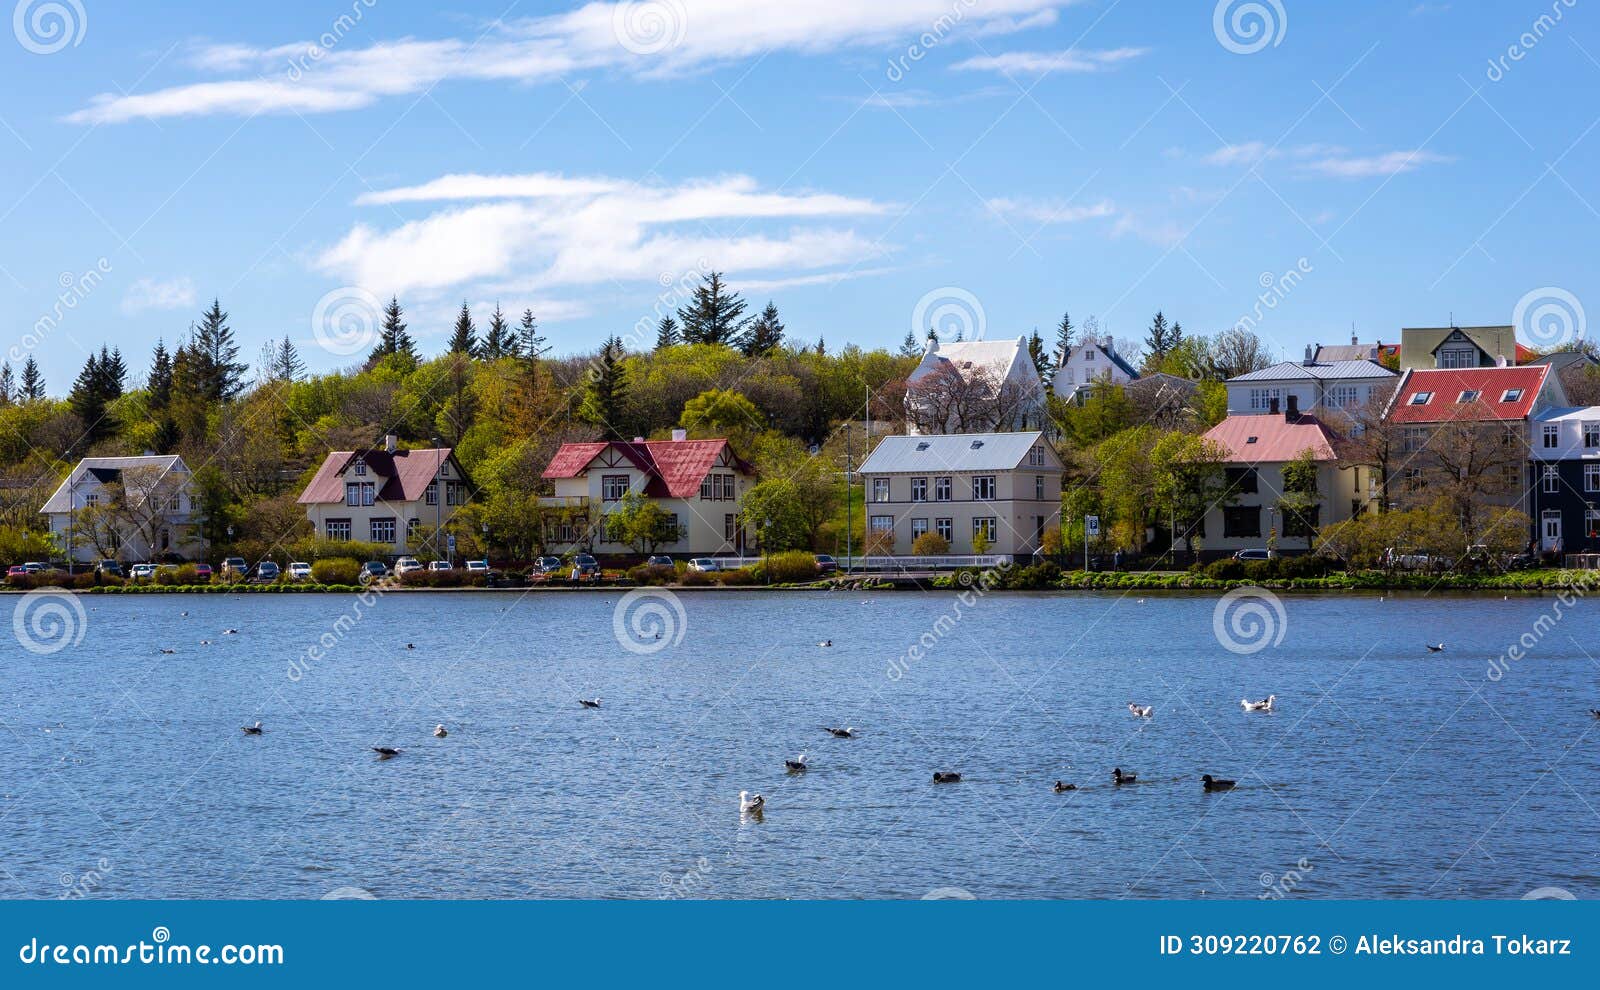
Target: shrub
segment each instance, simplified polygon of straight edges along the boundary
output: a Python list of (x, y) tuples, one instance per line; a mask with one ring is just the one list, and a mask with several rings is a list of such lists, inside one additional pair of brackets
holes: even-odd
[(354, 558), (344, 557), (342, 558), (326, 558), (315, 561), (312, 566), (312, 578), (317, 583), (327, 585), (355, 585), (359, 582), (361, 563)]
[(792, 583), (813, 581), (818, 577), (818, 570), (813, 553), (806, 551), (788, 551), (769, 555), (765, 562), (766, 576), (772, 581), (778, 583)]
[(916, 538), (912, 545), (912, 553), (917, 556), (934, 556), (945, 555), (950, 552), (949, 541), (936, 532), (930, 531), (924, 533)]
[(663, 585), (671, 583), (677, 578), (677, 572), (675, 568), (670, 566), (641, 564), (631, 568), (626, 572), (628, 579), (639, 585)]
[(679, 577), (680, 584), (686, 587), (703, 587), (712, 585), (716, 583), (712, 574), (700, 571), (686, 569)]
[(1230, 558), (1225, 558), (1211, 563), (1205, 569), (1206, 576), (1215, 580), (1239, 580), (1245, 578), (1245, 562)]
[(732, 587), (745, 586), (751, 586), (759, 583), (759, 577), (752, 568), (740, 568), (733, 570), (715, 572), (720, 585)]

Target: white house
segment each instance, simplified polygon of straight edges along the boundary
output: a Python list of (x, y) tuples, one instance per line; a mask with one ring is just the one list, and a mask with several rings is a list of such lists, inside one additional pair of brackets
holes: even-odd
[(330, 452), (297, 502), (304, 506), (317, 535), (328, 539), (370, 542), (391, 547), (391, 556), (427, 552), (444, 558), (445, 548), (438, 546), (437, 536), (455, 513), (469, 501), (470, 489), (465, 475), (450, 448), (399, 450), (396, 437), (388, 436), (382, 449)]
[(1139, 372), (1118, 353), (1110, 335), (1085, 340), (1071, 346), (1057, 357), (1058, 367), (1052, 382), (1052, 389), (1056, 395), (1064, 399), (1073, 399), (1099, 381), (1123, 386), (1139, 378)]
[(1292, 396), (1301, 414), (1326, 415), (1335, 412), (1350, 412), (1386, 395), (1398, 379), (1396, 373), (1370, 360), (1344, 360), (1324, 363), (1309, 358), (1301, 362), (1282, 362), (1261, 370), (1234, 377), (1226, 382), (1229, 414), (1261, 414), (1287, 410)]
[(946, 539), (953, 554), (975, 554), (974, 540), (981, 535), (989, 553), (1026, 557), (1041, 547), (1045, 530), (1060, 527), (1063, 463), (1039, 431), (931, 436), (890, 436), (881, 441), (861, 467), (866, 495), (867, 532), (869, 540), (876, 534), (891, 534), (894, 555), (910, 555), (916, 538), (933, 531)]
[(50, 531), (77, 563), (105, 558), (141, 562), (168, 555), (198, 560), (206, 549), (193, 516), (192, 474), (179, 455), (148, 455), (134, 457), (96, 457), (81, 459), (40, 510), (48, 518)]
[(636, 550), (613, 536), (606, 525), (606, 516), (620, 507), (624, 496), (633, 491), (656, 503), (666, 514), (679, 537), (654, 548), (660, 553), (693, 556), (743, 553), (751, 545), (740, 517), (743, 496), (756, 481), (755, 468), (737, 456), (725, 439), (688, 440), (684, 430), (674, 430), (669, 441), (605, 441), (563, 444), (541, 476), (554, 483), (555, 495), (539, 500), (545, 508), (569, 511), (551, 513), (545, 522), (547, 547), (555, 554), (577, 549), (598, 553), (629, 554)]
[(1014, 340), (942, 343), (930, 337), (922, 360), (907, 378), (907, 429), (912, 435), (1022, 429), (1039, 424), (1043, 413), (1044, 385), (1028, 349), (1027, 337), (1020, 336)]

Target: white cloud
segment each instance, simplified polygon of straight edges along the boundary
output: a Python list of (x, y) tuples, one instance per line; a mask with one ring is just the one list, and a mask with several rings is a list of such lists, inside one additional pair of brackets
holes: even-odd
[(120, 305), (123, 313), (134, 314), (150, 310), (169, 310), (193, 307), (196, 303), (196, 290), (191, 279), (186, 276), (164, 281), (142, 278), (134, 282), (125, 293)]
[(1243, 164), (1252, 165), (1271, 157), (1277, 157), (1278, 152), (1268, 148), (1264, 142), (1252, 141), (1233, 145), (1226, 145), (1205, 156), (1204, 161), (1208, 164), (1225, 166)]
[(887, 253), (869, 238), (849, 229), (801, 227), (769, 230), (771, 223), (875, 216), (888, 211), (888, 204), (819, 192), (786, 193), (761, 190), (750, 177), (737, 175), (674, 185), (643, 185), (604, 177), (572, 178), (546, 174), (490, 176), (454, 174), (417, 186), (367, 194), (363, 203), (445, 202), (451, 205), (388, 230), (361, 223), (315, 258), (317, 268), (382, 294), (415, 291), (434, 293), (493, 280), (534, 293), (562, 286), (650, 282), (710, 265), (742, 274), (808, 272), (866, 261)]
[(1113, 216), (1116, 211), (1113, 203), (1105, 199), (1094, 204), (1077, 205), (1054, 199), (1042, 200), (1001, 197), (985, 200), (986, 207), (994, 213), (1004, 216), (1012, 216), (1039, 224), (1055, 224), (1080, 222), (1085, 220)]
[(1330, 156), (1306, 161), (1300, 167), (1307, 172), (1338, 178), (1357, 178), (1386, 177), (1414, 170), (1426, 164), (1445, 163), (1451, 161), (1450, 157), (1420, 150), (1405, 150), (1364, 157)]
[(960, 70), (995, 71), (1008, 74), (1017, 73), (1035, 74), (1057, 72), (1080, 73), (1100, 72), (1114, 67), (1119, 63), (1139, 57), (1148, 52), (1145, 48), (1124, 47), (1115, 49), (1101, 50), (1068, 49), (1060, 52), (1011, 52), (990, 56), (979, 56), (957, 63), (953, 68)]
[(757, 292), (777, 289), (820, 285), (833, 285), (846, 281), (892, 273), (901, 269), (885, 266), (872, 268), (859, 268), (783, 278), (763, 279), (730, 279), (730, 286), (738, 291)]
[(912, 41), (938, 29), (952, 36), (998, 29), (1022, 30), (1050, 23), (1050, 15), (1071, 0), (988, 0), (976, 8), (958, 7), (960, 20), (953, 19), (951, 0), (881, 0), (857, 4), (812, 4), (781, 0), (672, 0), (653, 3), (587, 3), (571, 12), (503, 23), (475, 39), (403, 39), (356, 47), (345, 39), (323, 50), (308, 42), (261, 48), (238, 44), (214, 45), (195, 52), (187, 62), (196, 70), (238, 77), (132, 94), (102, 93), (67, 118), (76, 123), (113, 123), (136, 119), (213, 114), (304, 113), (356, 109), (386, 97), (418, 93), (446, 80), (541, 82), (584, 71), (614, 69), (645, 76), (677, 73), (780, 50), (816, 54), (848, 48)]

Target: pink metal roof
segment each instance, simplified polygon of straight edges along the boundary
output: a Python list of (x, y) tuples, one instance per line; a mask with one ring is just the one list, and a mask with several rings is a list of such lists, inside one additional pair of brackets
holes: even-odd
[(404, 502), (422, 500), (428, 486), (437, 475), (441, 462), (453, 456), (450, 448), (399, 451), (393, 454), (381, 449), (361, 451), (340, 451), (330, 452), (298, 500), (300, 504), (342, 503), (345, 499), (344, 483), (347, 479), (341, 476), (348, 465), (359, 455), (365, 460), (368, 470), (366, 478), (378, 484), (377, 497), (379, 501)]
[[(698, 494), (701, 484), (728, 445), (725, 439), (701, 440), (569, 443), (560, 448), (543, 474), (546, 479), (574, 478), (582, 475), (596, 458), (608, 449), (614, 449), (649, 477), (644, 494), (656, 497), (688, 498)], [(740, 473), (753, 474), (755, 469), (730, 452), (730, 457)]]
[(1229, 416), (1205, 434), (1205, 438), (1219, 444), (1228, 451), (1227, 459), (1231, 462), (1258, 463), (1289, 462), (1310, 448), (1317, 460), (1334, 460), (1336, 456), (1331, 435), (1315, 417), (1302, 414), (1296, 422), (1287, 421), (1284, 415), (1268, 413)]
[[(1390, 421), (1396, 423), (1443, 423), (1461, 421), (1503, 421), (1527, 419), (1550, 371), (1548, 364), (1525, 366), (1458, 369), (1412, 369), (1401, 380), (1389, 412)], [(1522, 394), (1513, 401), (1505, 401), (1507, 391), (1520, 388)], [(1425, 404), (1414, 404), (1413, 398), (1423, 393), (1432, 393)], [(1478, 392), (1478, 397), (1468, 402), (1460, 401), (1462, 393)]]

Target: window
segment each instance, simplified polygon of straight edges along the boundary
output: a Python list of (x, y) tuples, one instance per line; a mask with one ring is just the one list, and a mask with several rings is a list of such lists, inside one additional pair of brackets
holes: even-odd
[(1503, 483), (1508, 490), (1517, 489), (1523, 484), (1521, 467), (1516, 464), (1507, 464), (1503, 466)]
[(1476, 347), (1444, 349), (1440, 351), (1438, 367), (1451, 369), (1468, 368), (1478, 366), (1478, 353)]
[(1254, 411), (1270, 411), (1272, 404), (1281, 398), (1281, 389), (1275, 388), (1257, 388), (1249, 390), (1249, 408)]
[(975, 544), (980, 536), (992, 546), (996, 538), (997, 530), (997, 519), (993, 517), (975, 517), (972, 521), (972, 533)]
[(1433, 392), (1427, 391), (1414, 393), (1409, 399), (1408, 404), (1413, 405), (1425, 405), (1432, 401)]
[(464, 505), (466, 502), (466, 494), (465, 487), (462, 483), (456, 482), (447, 482), (446, 487), (446, 504), (454, 506), (459, 505)]
[(1094, 361), (1096, 353), (1093, 348), (1085, 348), (1084, 352), (1084, 357), (1085, 361)]
[(1587, 535), (1590, 540), (1594, 540), (1600, 537), (1600, 509), (1587, 509), (1585, 513), (1585, 528)]
[(935, 518), (934, 523), (935, 531), (948, 542), (953, 539), (953, 520), (950, 518)]
[(872, 481), (872, 501), (881, 503), (890, 501), (890, 480), (886, 478), (874, 478)]
[(414, 545), (417, 543), (419, 532), (421, 528), (421, 520), (417, 518), (412, 518), (407, 521), (406, 534), (406, 541), (408, 545)]
[(1502, 436), (1502, 446), (1509, 447), (1515, 446), (1520, 439), (1520, 428), (1515, 426), (1507, 427)]
[(996, 499), (996, 480), (994, 475), (982, 475), (972, 477), (972, 492), (974, 500), (986, 501)]
[(1031, 448), (1029, 455), (1029, 466), (1044, 466), (1046, 463), (1045, 453), (1042, 445), (1036, 445)]
[(396, 526), (396, 519), (392, 518), (375, 519), (370, 520), (370, 542), (384, 544), (395, 544)]
[(86, 495), (85, 502), (86, 506), (91, 507), (97, 506), (100, 502), (100, 492), (91, 492)]
[(734, 541), (737, 530), (735, 513), (725, 514), (724, 537), (726, 541), (730, 542)]
[(1410, 467), (1405, 470), (1404, 478), (1402, 483), (1404, 491), (1413, 492), (1419, 492), (1425, 488), (1425, 481), (1422, 469), (1417, 467)]
[(437, 482), (430, 482), (425, 493), (425, 505), (434, 506), (438, 504), (438, 489)]
[(1523, 393), (1523, 389), (1519, 388), (1512, 388), (1505, 391), (1501, 398), (1501, 402), (1517, 402), (1521, 400)]
[(1335, 386), (1329, 390), (1329, 404), (1336, 408), (1346, 408), (1358, 405), (1360, 401), (1357, 386)]
[(871, 530), (875, 533), (883, 533), (887, 532), (892, 533), (894, 528), (894, 519), (892, 515), (873, 515), (870, 520), (870, 524)]
[(628, 475), (604, 475), (602, 479), (602, 500), (608, 502), (620, 501), (629, 490), (630, 486)]
[(713, 474), (707, 476), (702, 482), (700, 493), (700, 498), (704, 500), (719, 501), (733, 501), (736, 497), (735, 476), (730, 474)]
[(1584, 492), (1589, 493), (1600, 492), (1600, 464), (1584, 464)]
[(1481, 394), (1481, 390), (1463, 390), (1458, 397), (1458, 403), (1469, 403), (1477, 401)]
[(1584, 421), (1582, 425), (1583, 444), (1585, 448), (1593, 448), (1600, 447), (1600, 421)]
[(325, 537), (330, 540), (347, 541), (351, 540), (351, 521), (347, 519), (330, 519), (325, 524)]
[(1559, 443), (1559, 426), (1554, 424), (1548, 424), (1543, 427), (1542, 434), (1543, 439), (1542, 441), (1544, 449), (1552, 449), (1558, 447)]
[(1042, 501), (1045, 499), (1045, 480), (1044, 476), (1035, 476), (1035, 500)]
[(1542, 478), (1542, 491), (1547, 494), (1554, 494), (1559, 492), (1559, 473), (1556, 465), (1547, 465), (1543, 467)]
[(1230, 492), (1249, 494), (1259, 491), (1257, 469), (1253, 467), (1230, 467), (1225, 469), (1225, 481)]
[(1239, 507), (1223, 507), (1224, 538), (1247, 538), (1261, 536), (1260, 521), (1260, 506), (1241, 506)]
[(1403, 435), (1403, 450), (1407, 453), (1412, 453), (1422, 450), (1427, 444), (1429, 432), (1426, 428), (1416, 427), (1407, 427)]
[(345, 504), (350, 507), (373, 506), (375, 499), (375, 485), (371, 482), (351, 482), (346, 484), (346, 495)]
[(952, 500), (952, 492), (953, 488), (952, 477), (940, 477), (935, 479), (935, 501), (947, 502)]
[(927, 518), (913, 518), (911, 521), (911, 534), (913, 541), (925, 534), (929, 531), (929, 522)]
[(366, 462), (359, 458), (354, 461), (354, 475), (364, 477), (367, 473), (367, 467)]
[(923, 502), (927, 501), (927, 478), (913, 478), (911, 482), (912, 502)]

